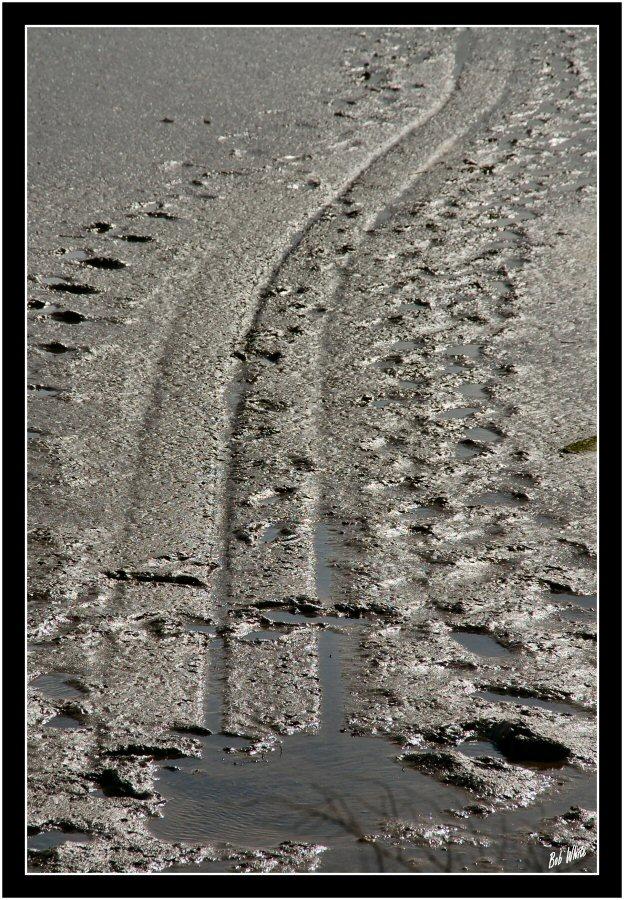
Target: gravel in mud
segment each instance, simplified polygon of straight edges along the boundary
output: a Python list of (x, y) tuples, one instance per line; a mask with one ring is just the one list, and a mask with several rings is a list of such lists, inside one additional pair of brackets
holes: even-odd
[[(595, 871), (596, 549), (595, 519), (596, 40), (589, 29), (418, 29), (252, 30), (92, 33), (31, 28), (29, 250), (29, 864), (35, 872), (544, 871), (554, 847), (584, 846), (574, 870)], [(92, 110), (81, 126), (64, 110), (47, 145), (42, 136), (58, 98), (75, 90), (73, 70), (50, 61), (53, 48), (79, 62), (94, 47), (99, 61), (76, 98)], [(154, 51), (180, 62), (178, 85), (142, 82)], [(97, 72), (112, 59), (117, 63), (98, 87)], [(126, 99), (116, 107), (109, 98), (123, 84)], [(282, 791), (291, 805), (275, 811)]]

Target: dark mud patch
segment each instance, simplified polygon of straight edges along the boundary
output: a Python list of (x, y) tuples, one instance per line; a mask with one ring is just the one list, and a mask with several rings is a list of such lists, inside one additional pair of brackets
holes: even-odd
[(84, 264), (94, 268), (109, 270), (116, 270), (124, 268), (128, 265), (125, 262), (111, 257), (103, 257), (91, 257), (85, 260), (84, 259)]
[(130, 581), (146, 583), (157, 583), (172, 584), (196, 587), (207, 587), (206, 582), (196, 576), (185, 574), (145, 571), (130, 571), (122, 569), (111, 571), (106, 571), (104, 574), (111, 579), (121, 581)]
[(140, 791), (127, 779), (123, 778), (115, 768), (105, 768), (100, 772), (91, 776), (91, 780), (99, 786), (106, 797), (130, 797), (134, 799), (150, 799), (152, 795), (150, 791)]
[(54, 341), (52, 342), (39, 344), (39, 348), (48, 353), (57, 354), (62, 354), (68, 352), (75, 352), (77, 348), (68, 346), (58, 341)]
[(50, 318), (67, 324), (79, 324), (86, 321), (86, 317), (80, 313), (70, 310), (64, 310), (51, 313)]
[(562, 763), (570, 757), (572, 751), (566, 745), (553, 739), (537, 734), (529, 727), (518, 723), (502, 722), (493, 725), (487, 729), (489, 738), (494, 745), (506, 758), (517, 762)]
[(107, 232), (113, 229), (114, 225), (111, 223), (102, 221), (98, 221), (86, 227), (86, 230), (95, 233), (102, 234)]
[(174, 221), (178, 219), (178, 217), (174, 215), (161, 210), (154, 211), (150, 211), (145, 214), (149, 217), (166, 220)]
[(79, 295), (91, 295), (99, 293), (98, 289), (88, 285), (82, 284), (58, 281), (48, 284), (48, 289), (56, 291)]

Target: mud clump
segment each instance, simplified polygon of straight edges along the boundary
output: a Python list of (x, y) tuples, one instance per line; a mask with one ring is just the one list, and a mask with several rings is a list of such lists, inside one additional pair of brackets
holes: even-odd
[(496, 807), (509, 809), (527, 806), (550, 785), (552, 779), (528, 770), (521, 770), (499, 759), (487, 756), (476, 758), (470, 758), (457, 751), (421, 751), (406, 753), (399, 757), (403, 764), (413, 767), (423, 773), (437, 778), (443, 783), (455, 785), (472, 793)]
[(571, 750), (563, 744), (550, 738), (538, 735), (522, 724), (502, 722), (493, 726), (489, 733), (489, 737), (497, 748), (510, 760), (540, 762), (562, 762), (570, 756)]
[(124, 268), (128, 265), (120, 260), (108, 257), (94, 257), (84, 260), (84, 264), (95, 268), (113, 270)]
[(141, 791), (136, 789), (129, 780), (125, 779), (113, 768), (106, 768), (93, 779), (107, 796), (120, 797), (130, 797), (136, 799), (150, 799), (152, 795), (149, 791)]

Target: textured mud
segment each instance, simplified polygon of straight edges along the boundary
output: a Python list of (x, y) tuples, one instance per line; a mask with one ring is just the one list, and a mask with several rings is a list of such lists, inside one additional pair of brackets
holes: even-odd
[[(587, 854), (566, 869), (595, 871), (596, 662), (595, 413), (595, 34), (588, 29), (350, 31), (327, 35), (298, 31), (289, 53), (308, 35), (323, 71), (323, 90), (308, 90), (315, 63), (305, 62), (278, 109), (279, 78), (263, 87), (262, 104), (219, 133), (229, 113), (204, 84), (205, 97), (151, 104), (141, 122), (146, 136), (123, 175), (78, 194), (49, 181), (53, 157), (31, 160), (29, 304), (29, 864), (35, 872), (543, 871), (553, 847), (582, 845)], [(222, 33), (214, 54), (241, 40), (270, 59), (272, 35)], [(30, 55), (40, 60), (51, 36), (39, 28)], [(75, 31), (55, 36), (77, 54)], [(76, 171), (87, 180), (88, 162), (76, 160)]]

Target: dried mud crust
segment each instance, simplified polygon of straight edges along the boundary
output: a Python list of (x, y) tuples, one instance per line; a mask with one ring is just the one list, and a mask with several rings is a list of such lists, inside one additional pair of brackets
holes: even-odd
[[(594, 42), (591, 33), (528, 30), (508, 41), (478, 30), (458, 45), (452, 77), (423, 114), (319, 209), (257, 292), (255, 312), (227, 334), (232, 356), (213, 369), (170, 336), (161, 355), (163, 387), (139, 431), (142, 453), (119, 485), (119, 497), (130, 508), (109, 547), (108, 517), (115, 493), (103, 499), (101, 522), (76, 539), (68, 487), (73, 481), (59, 444), (38, 438), (37, 476), (61, 513), (54, 527), (37, 526), (31, 536), (42, 557), (31, 590), (33, 657), (30, 821), (33, 829), (65, 828), (91, 833), (94, 840), (33, 852), (34, 863), (51, 871), (139, 871), (208, 860), (244, 871), (315, 871), (320, 848), (293, 844), (267, 852), (170, 845), (153, 839), (144, 817), (164, 811), (156, 782), (158, 758), (199, 754), (210, 653), (208, 639), (192, 623), (224, 628), (223, 731), (257, 740), (318, 728), (322, 712), (314, 632), (302, 625), (265, 644), (235, 638), (267, 608), (368, 618), (343, 669), (346, 726), (352, 734), (382, 734), (395, 741), (404, 764), (465, 790), (467, 819), (530, 806), (562, 789), (568, 773), (595, 769), (595, 621), (585, 602), (595, 591), (595, 455), (587, 443), (595, 433), (594, 336), (595, 302)], [(77, 687), (73, 696), (43, 694), (35, 676), (64, 672)], [(186, 433), (177, 439), (164, 428), (175, 402), (190, 401)], [(81, 459), (77, 491), (96, 497), (100, 469)], [(203, 449), (190, 471), (179, 467), (168, 484), (164, 467), (195, 443)], [(54, 731), (45, 724), (56, 714), (74, 716), (81, 728)], [(188, 391), (194, 378), (212, 395), (223, 391), (223, 406)], [(131, 435), (115, 425), (110, 446), (129, 447)], [(516, 839), (532, 847), (536, 834), (525, 829)], [(479, 758), (466, 751), (474, 741), (487, 745)], [(573, 820), (548, 825), (555, 839)], [(580, 442), (589, 452), (562, 452)]]

